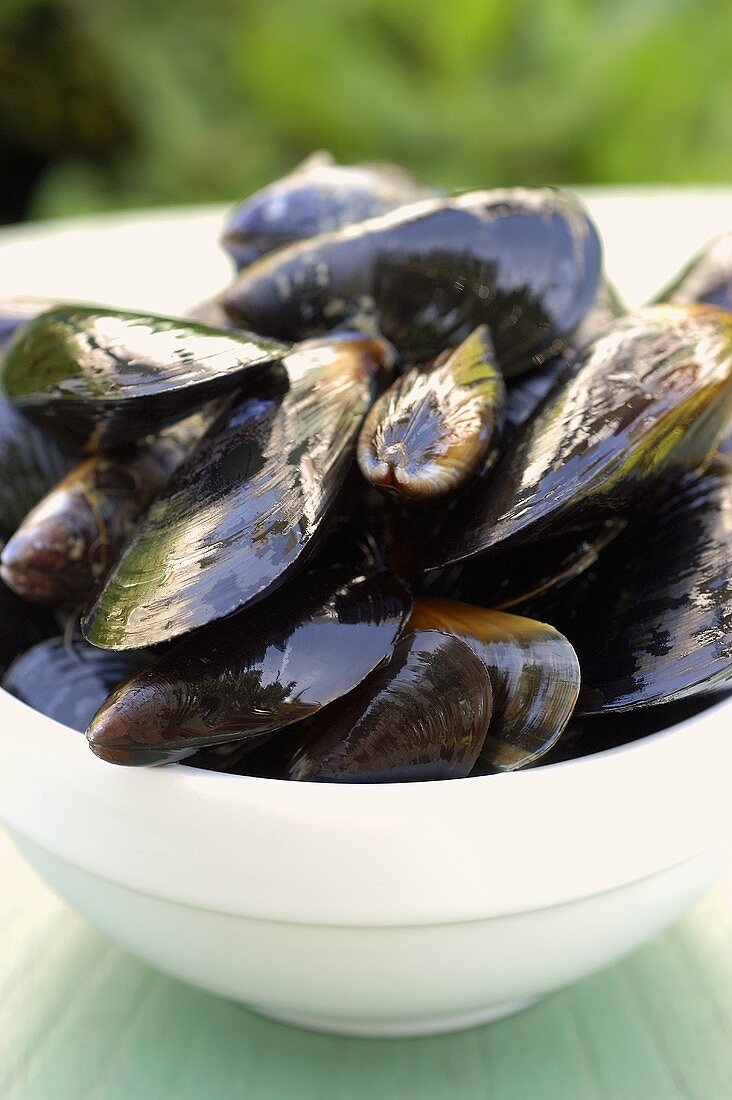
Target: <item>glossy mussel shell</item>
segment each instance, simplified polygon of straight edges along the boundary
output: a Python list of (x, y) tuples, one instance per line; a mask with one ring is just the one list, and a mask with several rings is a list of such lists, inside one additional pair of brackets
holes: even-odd
[(527, 618), (447, 600), (419, 598), (415, 602), (409, 626), (413, 629), (436, 629), (463, 639), (487, 667), (493, 688), (493, 717), (479, 758), (486, 767), (503, 771), (513, 770), (536, 760), (553, 746), (561, 735), (575, 708), (580, 686), (580, 669), (577, 656), (568, 640), (551, 626)]
[(732, 413), (732, 315), (708, 306), (657, 306), (638, 310), (618, 320), (581, 354), (577, 371), (559, 387), (526, 424), (496, 467), (467, 494), (427, 550), (425, 564), (429, 568), (472, 557), (495, 547), (535, 540), (577, 525), (590, 523), (642, 501), (653, 489), (707, 463), (718, 444)]
[(689, 479), (680, 490), (647, 512), (642, 521), (631, 526), (601, 570), (578, 617), (578, 634), (584, 681), (580, 709), (587, 713), (656, 705), (700, 693), (713, 692), (732, 681), (732, 473), (729, 466), (719, 463), (698, 479)]
[(564, 591), (568, 586), (574, 594), (578, 582), (590, 571), (628, 524), (622, 517), (612, 517), (589, 527), (570, 531), (551, 539), (519, 546), (451, 566), (444, 570), (426, 574), (419, 582), (420, 594), (453, 599), (497, 610), (553, 621), (546, 609), (564, 605)]
[(202, 411), (165, 431), (148, 445), (92, 455), (73, 468), (28, 514), (4, 548), (0, 560), (0, 575), (9, 586), (26, 600), (51, 606), (83, 604), (88, 600), (97, 584), (114, 562), (141, 515), (167, 483), (171, 475), (214, 417)]
[(339, 782), (397, 782), (467, 777), (475, 763), (490, 726), (492, 692), (485, 666), (462, 641), (435, 630), (418, 630), (399, 641), (390, 662), (373, 673), (357, 690), (322, 712), (309, 729), (305, 743), (297, 748), (288, 767), (289, 778), (302, 781)]
[(564, 343), (560, 352), (551, 357), (529, 372), (513, 379), (507, 390), (504, 410), (506, 443), (509, 447), (518, 430), (533, 416), (550, 393), (579, 369), (578, 355), (587, 345), (595, 340), (612, 323), (628, 311), (614, 286), (605, 277), (601, 283), (594, 303), (578, 327)]
[(338, 165), (329, 154), (320, 152), (310, 156), (289, 175), (265, 187), (239, 204), (227, 219), (221, 242), (240, 270), (266, 253), (298, 241), (376, 216), (434, 193), (404, 169), (388, 164)]
[(38, 316), (23, 328), (7, 353), (0, 378), (5, 393), (23, 413), (50, 433), (91, 451), (127, 444), (182, 417), (212, 399), (242, 387), (266, 366), (280, 359), (287, 349), (276, 341), (244, 332), (228, 333), (188, 321), (84, 306), (62, 306)]
[(353, 568), (319, 565), (303, 574), (296, 582), (254, 608), (199, 631), (122, 685), (96, 715), (87, 733), (93, 752), (109, 762), (131, 765), (164, 763), (182, 758), (205, 746), (252, 740), (316, 714), (321, 707), (354, 689), (376, 666), (388, 659), (412, 605), (407, 591), (394, 576), (384, 571), (362, 576)]
[(458, 491), (485, 461), (500, 427), (505, 388), (500, 370), (496, 367), (488, 329), (481, 325), (440, 365), (428, 371), (414, 369), (399, 377), (373, 406), (364, 423), (359, 437), (358, 460), (362, 473), (369, 483), (408, 502), (430, 502)]
[(106, 652), (90, 646), (75, 634), (69, 638), (57, 636), (41, 642), (17, 658), (9, 668), (2, 682), (2, 688), (37, 711), (73, 729), (84, 732), (93, 716), (113, 689), (144, 664), (147, 659), (143, 654), (122, 654)]
[(10, 537), (26, 515), (65, 475), (78, 458), (71, 451), (44, 435), (42, 431), (17, 411), (7, 399), (0, 395), (0, 539)]
[(374, 396), (376, 375), (390, 354), (383, 342), (369, 337), (345, 334), (302, 345), (284, 360), (281, 372), (224, 412), (143, 519), (82, 625), (88, 641), (106, 648), (135, 648), (168, 640), (236, 611), (276, 586), (302, 561), (330, 512), (352, 464), (358, 430)]
[(224, 294), (223, 303), (233, 317), (258, 331), (285, 338), (300, 337), (353, 321), (374, 325), (408, 357), (428, 361), (447, 346), (454, 346), (480, 324), (488, 324), (499, 361), (508, 374), (530, 367), (534, 358), (576, 327), (594, 301), (600, 277), (601, 251), (597, 233), (578, 202), (562, 191), (517, 189), (467, 193), (455, 198), (426, 200), (281, 250), (247, 268)]

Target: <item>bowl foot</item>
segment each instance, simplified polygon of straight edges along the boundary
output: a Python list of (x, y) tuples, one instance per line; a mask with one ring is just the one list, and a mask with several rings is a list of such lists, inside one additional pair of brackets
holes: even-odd
[(387, 1020), (334, 1017), (292, 1013), (263, 1005), (248, 1005), (251, 1011), (278, 1022), (305, 1029), (339, 1035), (366, 1038), (409, 1038), (464, 1030), (499, 1020), (521, 1011), (537, 1002), (540, 998), (530, 997), (468, 1012), (439, 1016), (398, 1020)]

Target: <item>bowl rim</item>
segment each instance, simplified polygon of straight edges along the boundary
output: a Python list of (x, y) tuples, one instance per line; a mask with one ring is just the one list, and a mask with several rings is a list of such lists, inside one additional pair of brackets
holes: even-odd
[[(269, 785), (280, 789), (342, 790), (347, 789), (357, 797), (367, 797), (353, 792), (389, 789), (409, 790), (443, 788), (446, 784), (475, 787), (488, 781), (521, 782), (528, 775), (548, 776), (597, 768), (603, 761), (620, 760), (640, 752), (646, 753), (670, 741), (694, 735), (693, 731), (702, 721), (715, 719), (718, 714), (728, 709), (732, 716), (732, 685), (728, 693), (699, 712), (652, 733), (609, 748), (560, 761), (510, 771), (468, 776), (463, 778), (375, 783), (324, 781), (297, 782), (289, 779), (222, 772), (211, 769), (194, 767), (183, 762), (149, 766), (125, 766), (107, 763), (98, 759), (89, 751), (96, 762), (116, 771), (132, 774), (153, 771), (167, 775), (174, 783), (176, 776), (185, 778), (186, 786), (230, 785)], [(86, 735), (38, 711), (0, 686), (0, 715), (4, 706), (15, 704), (29, 711), (64, 735), (69, 745)], [(618, 718), (655, 707), (639, 707), (610, 712)]]
[(83, 735), (43, 716), (2, 690), (0, 694), (0, 818), (14, 834), (101, 879), (188, 906), (252, 918), (309, 924), (375, 926), (446, 924), (526, 913), (606, 892), (677, 865), (726, 844), (730, 814), (726, 779), (732, 759), (728, 733), (732, 699), (725, 699), (689, 719), (630, 744), (542, 768), (456, 780), (385, 784), (301, 783), (213, 772), (184, 765), (131, 769), (102, 762), (91, 753)]

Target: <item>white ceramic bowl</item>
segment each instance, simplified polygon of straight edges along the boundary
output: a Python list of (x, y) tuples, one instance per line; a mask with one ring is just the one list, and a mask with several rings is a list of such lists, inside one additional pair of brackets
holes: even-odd
[[(453, 1029), (499, 1017), (620, 957), (676, 918), (709, 885), (725, 862), (731, 838), (728, 777), (732, 766), (732, 704), (725, 702), (671, 729), (614, 751), (527, 772), (439, 783), (355, 787), (299, 784), (202, 772), (184, 766), (132, 771), (103, 764), (88, 751), (84, 739), (0, 692), (0, 817), (31, 864), (68, 902), (130, 951), (166, 972), (280, 1018), (324, 1030), (363, 1035), (407, 1035)], [(0, 290), (125, 301), (125, 285), (136, 306), (175, 310), (208, 293), (226, 275), (213, 244), (217, 215), (191, 213), (100, 222), (10, 233), (0, 245)], [(650, 292), (712, 231), (732, 224), (732, 197), (599, 197), (591, 203), (612, 250), (625, 257), (627, 280), (616, 263), (610, 270), (632, 301)], [(664, 242), (664, 268), (645, 256), (655, 238)], [(681, 235), (680, 254), (668, 258), (668, 240)], [(178, 297), (159, 288), (170, 270)], [(131, 261), (140, 253), (146, 257), (140, 273)]]

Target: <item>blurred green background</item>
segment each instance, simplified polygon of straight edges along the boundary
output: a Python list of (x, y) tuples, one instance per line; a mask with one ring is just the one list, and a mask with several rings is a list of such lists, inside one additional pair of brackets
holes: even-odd
[(394, 159), (447, 188), (541, 182), (728, 182), (732, 177), (732, 8), (727, 0), (452, 0), (47, 0), (0, 0), (0, 221), (130, 206), (236, 198), (283, 172), (315, 148), (329, 148), (339, 160)]

